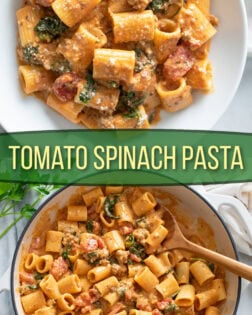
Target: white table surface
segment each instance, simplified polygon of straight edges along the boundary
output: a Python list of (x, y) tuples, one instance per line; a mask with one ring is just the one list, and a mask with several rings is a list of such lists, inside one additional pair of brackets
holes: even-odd
[[(243, 78), (239, 89), (233, 101), (225, 113), (216, 124), (212, 130), (243, 132), (252, 133), (252, 58), (248, 58)], [(1, 240), (0, 241), (0, 248), (1, 252), (0, 257), (0, 277), (11, 263), (17, 240), (26, 223), (21, 221), (16, 227), (12, 229), (8, 236)], [(243, 282), (243, 290), (237, 315), (252, 315), (252, 283)], [(14, 315), (9, 292), (0, 293), (0, 315)], [(252, 257), (248, 257), (241, 255), (240, 257), (242, 261), (252, 265)], [(246, 0), (249, 11), (252, 17), (252, 0)], [(6, 226), (7, 222), (1, 219), (0, 223), (0, 227)]]

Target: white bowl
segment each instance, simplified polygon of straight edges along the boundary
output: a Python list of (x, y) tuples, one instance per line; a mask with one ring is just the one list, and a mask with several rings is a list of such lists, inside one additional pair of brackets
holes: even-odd
[[(186, 110), (172, 114), (162, 112), (162, 121), (154, 128), (171, 129), (210, 129), (222, 115), (231, 101), (238, 87), (244, 68), (247, 51), (247, 22), (245, 6), (243, 0), (232, 0), (226, 1), (212, 0), (212, 13), (218, 17), (220, 21), (220, 25), (218, 28), (218, 33), (213, 40), (210, 55), (210, 60), (212, 61), (214, 69), (214, 81), (215, 89), (213, 93), (205, 95), (200, 93), (194, 95), (194, 104)], [(81, 127), (69, 122), (62, 117), (33, 96), (27, 97), (22, 94), (19, 84), (17, 72), (17, 65), (15, 48), (16, 46), (16, 25), (15, 12), (21, 5), (21, 1), (11, 0), (2, 0), (0, 14), (0, 34), (1, 50), (0, 67), (2, 75), (0, 85), (0, 122), (8, 132), (23, 131), (71, 129), (76, 129)]]
[[(234, 259), (237, 259), (237, 252), (231, 236), (222, 220), (208, 202), (191, 189), (183, 186), (175, 186), (171, 187), (153, 187), (162, 191), (162, 198), (164, 198), (164, 193), (167, 192), (175, 196), (179, 203), (179, 210), (188, 218), (195, 220), (199, 217), (204, 219), (211, 228), (213, 232), (217, 248), (217, 252), (221, 253)], [(14, 255), (11, 273), (11, 291), (13, 304), (16, 315), (23, 315), (24, 313), (22, 309), (20, 298), (18, 293), (19, 281), (19, 269), (21, 258), (21, 254), (22, 250), (27, 251), (31, 242), (34, 230), (38, 231), (40, 225), (42, 230), (44, 225), (40, 223), (43, 222), (54, 223), (56, 212), (51, 209), (61, 209), (67, 205), (71, 196), (78, 194), (79, 188), (78, 186), (69, 186), (56, 193), (43, 204), (32, 219), (23, 232), (17, 245), (16, 251)], [(241, 283), (240, 278), (230, 272), (226, 272), (227, 292), (227, 299), (221, 308), (221, 315), (236, 315), (240, 297)]]

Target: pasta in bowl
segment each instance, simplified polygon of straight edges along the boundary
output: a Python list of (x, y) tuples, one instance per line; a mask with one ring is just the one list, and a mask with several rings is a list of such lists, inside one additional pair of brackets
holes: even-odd
[[(216, 248), (216, 231), (223, 239), (225, 246), (219, 244), (216, 249), (235, 257), (234, 247), (223, 224), (205, 202), (193, 192), (184, 187), (157, 188), (143, 187), (80, 187), (68, 187), (53, 198), (40, 211), (22, 237), (22, 246), (16, 253), (13, 266), (19, 272), (14, 276), (15, 304), (17, 314), (136, 314), (140, 315), (158, 314), (235, 314), (237, 301), (229, 298), (230, 294), (239, 296), (239, 279), (210, 263), (185, 251), (174, 250), (169, 252), (162, 250), (162, 243), (169, 232), (164, 225), (162, 218), (162, 210), (158, 207), (161, 203), (167, 205), (176, 216), (185, 234), (192, 240), (212, 249)], [(196, 200), (201, 208), (201, 213), (208, 213), (209, 223), (216, 226), (209, 225), (191, 210), (189, 217), (184, 211), (188, 205)], [(182, 203), (178, 196), (182, 191), (185, 196)]]
[(18, 43), (19, 73), (22, 88), (26, 94), (37, 94), (50, 107), (72, 122), (91, 128), (126, 128), (135, 129), (148, 128), (160, 120), (160, 109), (171, 113), (186, 109), (193, 103), (192, 90), (210, 92), (213, 88), (213, 71), (208, 56), (211, 40), (216, 33), (217, 19), (210, 12), (210, 0), (205, 1), (191, 0), (108, 0), (38, 0), (36, 1), (26, 1), (24, 6), (17, 11), (17, 18), (19, 39)]

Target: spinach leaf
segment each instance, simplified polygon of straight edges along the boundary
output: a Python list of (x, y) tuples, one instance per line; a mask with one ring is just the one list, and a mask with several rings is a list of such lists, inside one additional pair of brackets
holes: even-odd
[(72, 70), (72, 65), (70, 63), (67, 59), (60, 59), (56, 61), (50, 66), (51, 70), (55, 72), (60, 75), (66, 73), (71, 72)]
[(89, 265), (94, 266), (98, 265), (100, 261), (100, 257), (99, 256), (96, 252), (89, 252), (87, 255), (87, 260)]
[(47, 16), (43, 18), (39, 21), (39, 22), (35, 27), (34, 29), (38, 36), (40, 40), (50, 43), (51, 41), (59, 36), (67, 30), (69, 28), (56, 16)]
[(39, 287), (39, 285), (35, 284), (34, 285), (30, 285), (27, 287), (31, 290), (37, 290)]
[(41, 62), (38, 60), (39, 46), (34, 46), (30, 44), (28, 44), (24, 47), (23, 48), (23, 57), (24, 61), (28, 64), (35, 65), (41, 65)]
[(180, 308), (174, 303), (172, 303), (168, 305), (163, 311), (164, 314), (170, 315), (171, 311), (172, 313), (176, 313), (180, 312)]
[(87, 232), (92, 233), (94, 228), (94, 221), (91, 219), (89, 219), (86, 223), (86, 228)]
[(130, 247), (134, 246), (136, 241), (134, 236), (135, 235), (131, 234), (127, 236), (125, 240), (125, 244), (126, 248), (130, 248)]
[(138, 116), (137, 108), (142, 104), (143, 104), (146, 98), (146, 94), (138, 94), (134, 91), (127, 91), (121, 90), (121, 91), (118, 104), (117, 107), (117, 111), (121, 113), (123, 113), (123, 115), (130, 118), (134, 118)]
[(115, 215), (114, 213), (115, 207), (115, 205), (118, 201), (118, 196), (116, 195), (109, 195), (111, 196), (107, 196), (104, 203), (104, 211), (107, 217), (113, 219), (120, 219), (120, 217)]
[(129, 248), (130, 253), (131, 253), (142, 259), (146, 258), (145, 247), (136, 241), (136, 240), (133, 234), (131, 234), (127, 236), (125, 240), (125, 245), (128, 250)]
[(156, 13), (166, 14), (167, 18), (172, 18), (176, 16), (180, 11), (180, 10), (183, 6), (184, 1), (182, 0), (152, 0), (149, 5), (148, 8), (152, 10), (155, 14)]
[(95, 82), (92, 76), (92, 74), (88, 73), (86, 79), (86, 84), (84, 88), (81, 92), (79, 96), (79, 100), (83, 103), (85, 103), (85, 104), (89, 102), (91, 98), (95, 95), (96, 90), (95, 86)]

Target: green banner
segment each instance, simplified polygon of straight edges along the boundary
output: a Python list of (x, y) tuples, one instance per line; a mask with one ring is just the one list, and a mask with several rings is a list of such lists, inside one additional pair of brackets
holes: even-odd
[(139, 184), (144, 185), (159, 185), (215, 183), (238, 182), (252, 181), (252, 134), (227, 133), (221, 132), (158, 130), (126, 130), (116, 131), (96, 130), (92, 131), (84, 130), (72, 131), (2, 134), (0, 136), (0, 181), (8, 181), (32, 183), (60, 184), (81, 184), (90, 185), (94, 184), (127, 185)]

